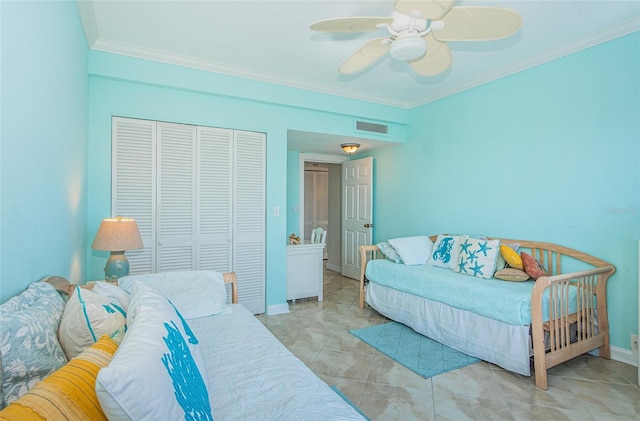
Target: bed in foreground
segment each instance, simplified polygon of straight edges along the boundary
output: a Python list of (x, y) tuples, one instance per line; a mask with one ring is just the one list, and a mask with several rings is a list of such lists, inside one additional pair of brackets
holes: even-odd
[[(209, 271), (186, 271), (132, 276), (120, 279), (118, 285), (98, 281), (87, 288), (76, 287), (59, 277), (31, 284), (26, 291), (0, 306), (0, 346), (3, 370), (0, 403), (4, 399), (8, 405), (0, 413), (0, 420), (50, 419), (133, 420), (327, 420), (364, 420), (362, 416), (279, 342), (258, 319), (237, 301), (236, 275)], [(70, 295), (65, 303), (58, 291)]]
[(360, 308), (366, 302), (377, 311), (389, 318), (407, 325), (422, 334), (469, 355), (485, 360), (522, 375), (530, 375), (530, 358), (533, 354), (536, 386), (543, 389), (547, 389), (547, 370), (574, 357), (598, 348), (600, 357), (610, 358), (606, 290), (607, 280), (616, 269), (605, 261), (572, 249), (549, 243), (507, 239), (487, 239), (483, 246), (517, 245), (519, 250), (531, 255), (544, 273), (533, 280), (521, 282), (509, 282), (493, 278), (494, 271), (484, 279), (461, 272), (473, 266), (465, 266), (463, 252), (454, 253), (451, 264), (434, 267), (432, 256), (442, 252), (443, 239), (449, 238), (448, 249), (452, 250), (453, 243), (459, 245), (470, 236), (441, 236), (429, 237), (432, 246), (427, 253), (430, 263), (408, 265), (388, 260), (378, 245), (360, 246), (362, 267), (360, 287)]

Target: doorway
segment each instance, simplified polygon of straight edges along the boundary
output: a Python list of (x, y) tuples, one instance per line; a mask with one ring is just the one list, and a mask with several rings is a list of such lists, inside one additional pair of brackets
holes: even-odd
[[(341, 209), (342, 205), (341, 184), (341, 164), (349, 159), (345, 156), (316, 154), (299, 154), (299, 161), (299, 234), (302, 239), (308, 240), (310, 236), (310, 230), (321, 225), (327, 232), (325, 252), (326, 268), (340, 273), (342, 264), (341, 257), (342, 244)], [(314, 178), (318, 190), (326, 190), (325, 198), (320, 197), (315, 201), (321, 208), (325, 207), (322, 201), (326, 199), (326, 215), (320, 211), (314, 210), (313, 189), (304, 187), (312, 183)], [(322, 185), (324, 177), (326, 177), (326, 189)], [(326, 228), (322, 225), (326, 223)]]
[[(312, 229), (321, 228), (325, 231), (329, 232), (329, 166), (337, 164), (313, 163), (305, 163), (304, 188), (304, 240), (310, 240)], [(325, 246), (323, 253), (323, 260), (328, 260), (328, 251)]]

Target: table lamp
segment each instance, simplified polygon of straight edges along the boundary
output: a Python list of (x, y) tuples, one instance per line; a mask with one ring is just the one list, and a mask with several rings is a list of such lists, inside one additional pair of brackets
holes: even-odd
[(142, 248), (143, 244), (136, 221), (132, 218), (124, 218), (120, 215), (115, 218), (106, 218), (102, 221), (91, 248), (91, 249), (111, 252), (110, 256), (105, 267), (105, 280), (110, 281), (114, 281), (129, 274), (129, 263), (124, 251)]

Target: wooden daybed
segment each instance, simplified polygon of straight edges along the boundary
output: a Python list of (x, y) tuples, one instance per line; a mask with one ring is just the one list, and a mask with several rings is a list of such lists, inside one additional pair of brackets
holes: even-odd
[[(513, 326), (506, 323), (473, 314), (463, 308), (453, 308), (447, 304), (379, 285), (376, 280), (367, 278), (367, 269), (369, 262), (386, 258), (376, 245), (360, 246), (361, 268), (359, 307), (364, 308), (365, 299), (370, 306), (385, 316), (405, 324), (423, 334), (468, 354), (488, 361), (524, 375), (529, 375), (530, 355), (533, 354), (536, 387), (547, 390), (547, 370), (572, 358), (598, 348), (600, 357), (610, 359), (609, 330), (606, 293), (607, 280), (615, 271), (615, 267), (607, 262), (576, 250), (550, 243), (508, 239), (499, 239), (501, 244), (519, 243), (520, 250), (529, 253), (544, 266), (548, 275), (529, 282), (532, 286), (530, 299), (531, 311), (531, 323), (523, 326)], [(508, 347), (517, 347), (519, 369), (514, 370), (495, 356)], [(377, 263), (398, 271), (397, 277), (407, 266), (385, 260)], [(480, 341), (485, 348), (487, 336), (491, 337), (489, 347), (498, 346), (499, 350), (481, 349)], [(455, 274), (477, 284), (483, 280), (465, 275)], [(368, 288), (375, 286), (376, 296), (368, 297)], [(456, 324), (441, 328), (450, 322), (449, 317), (456, 318)], [(521, 338), (519, 342), (513, 339), (513, 332), (518, 332)], [(460, 338), (460, 331), (466, 331), (470, 338)], [(519, 283), (502, 282), (505, 288)], [(485, 333), (473, 337), (479, 329), (485, 329)], [(413, 300), (418, 302), (411, 307), (407, 304)], [(562, 273), (563, 266), (572, 272)], [(433, 268), (450, 273), (449, 269)], [(437, 236), (432, 236), (430, 240), (435, 241)], [(447, 288), (441, 283), (439, 288)]]

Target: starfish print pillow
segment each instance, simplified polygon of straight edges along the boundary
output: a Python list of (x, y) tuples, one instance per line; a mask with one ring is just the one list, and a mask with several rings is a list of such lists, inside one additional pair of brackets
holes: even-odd
[(460, 244), (460, 252), (457, 263), (453, 270), (459, 273), (486, 279), (490, 279), (493, 275), (495, 271), (497, 258), (500, 251), (500, 245), (499, 240), (493, 240), (468, 238)]

